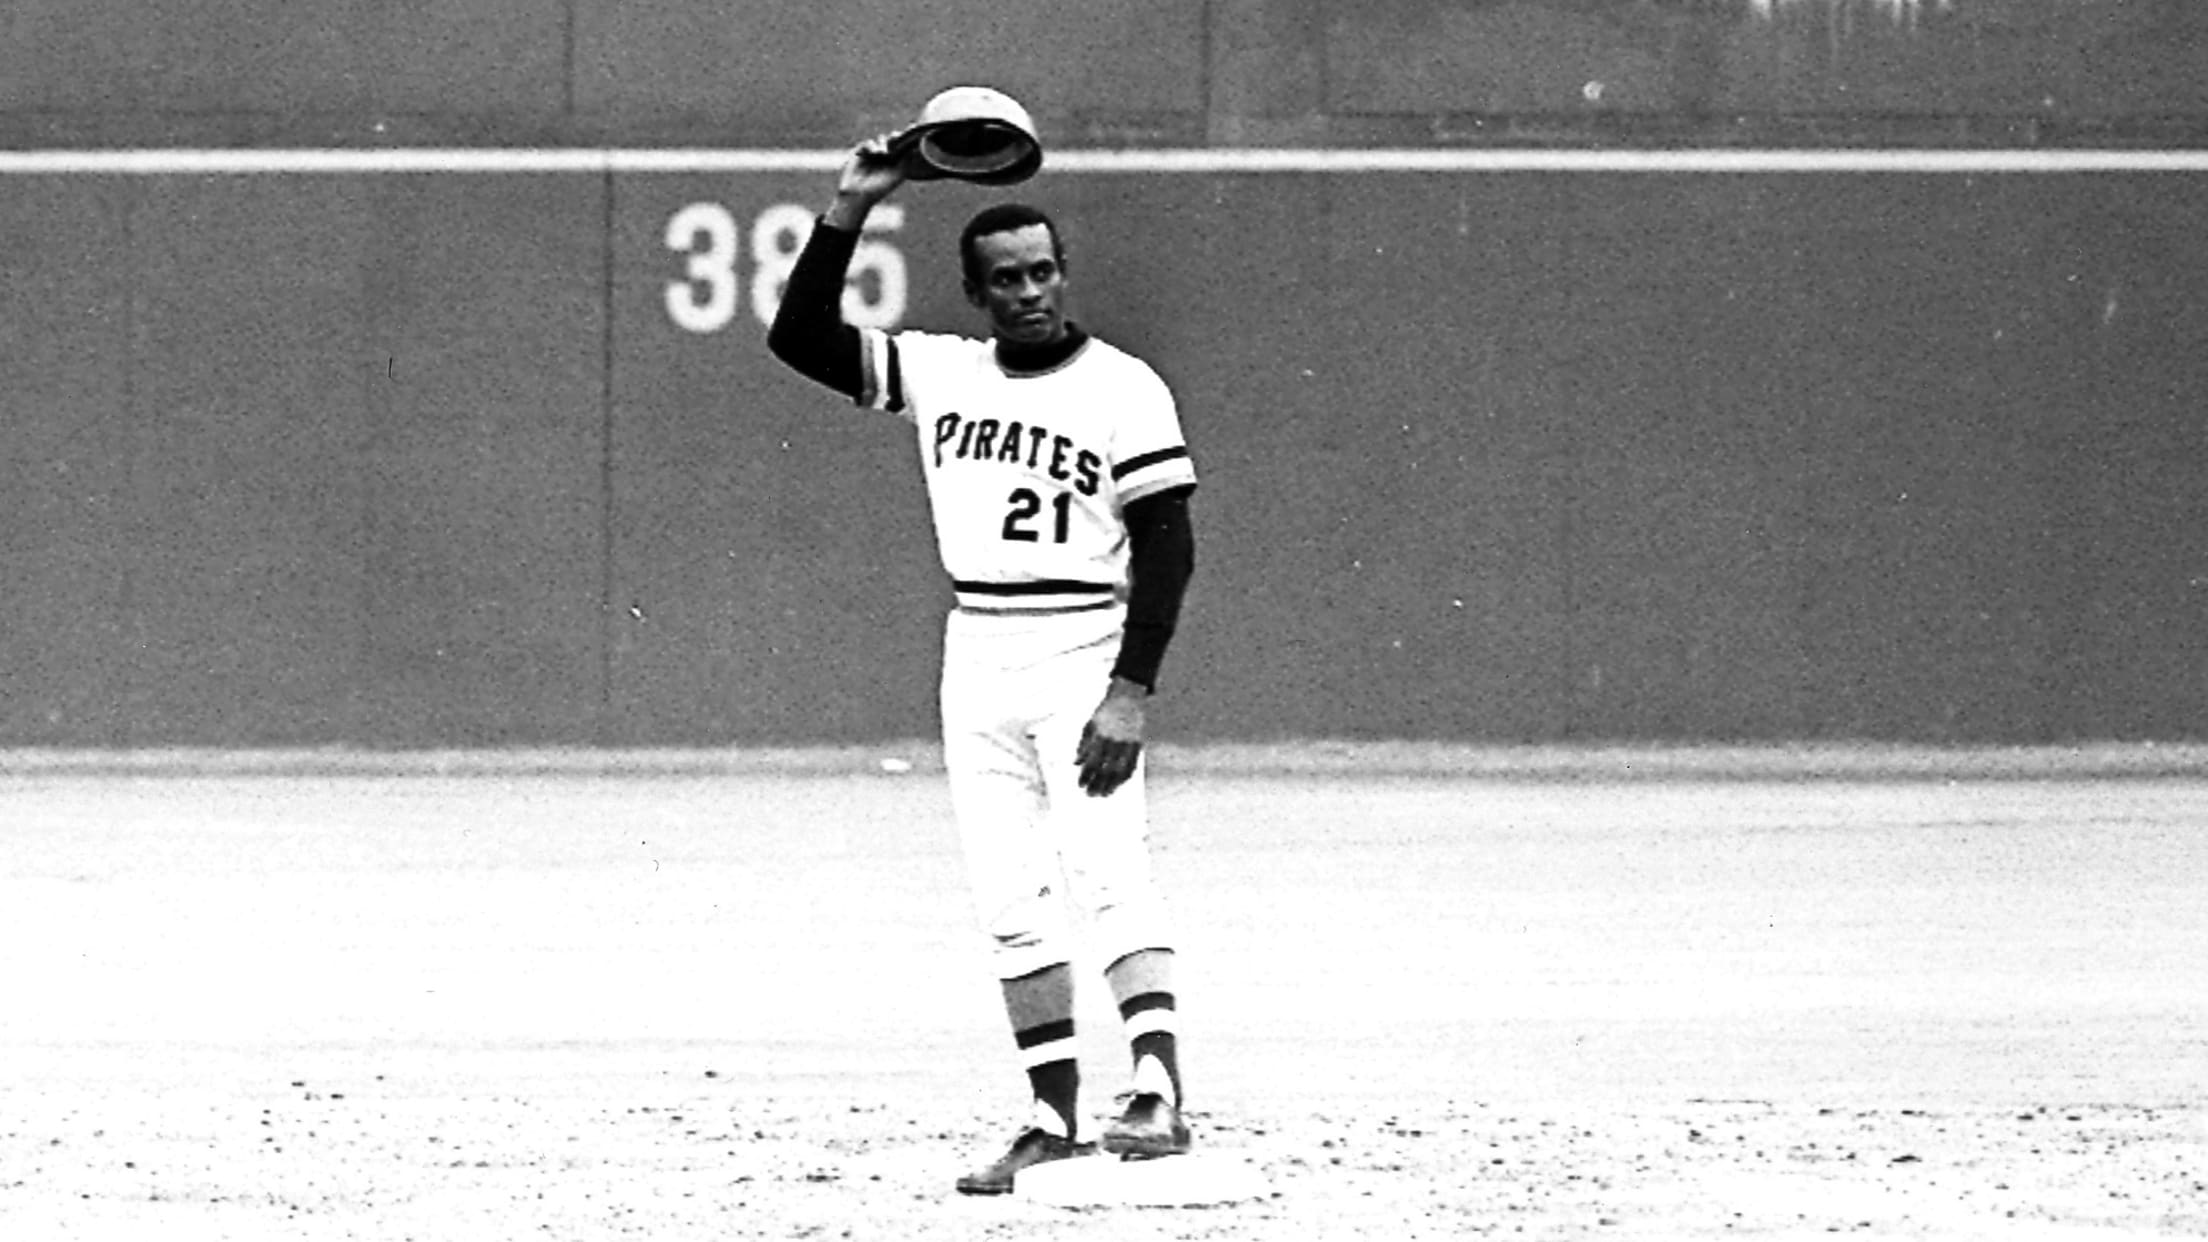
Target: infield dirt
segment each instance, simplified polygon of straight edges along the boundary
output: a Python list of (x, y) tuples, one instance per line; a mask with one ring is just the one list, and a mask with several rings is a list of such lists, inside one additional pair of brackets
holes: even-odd
[[(1436, 1238), (1457, 1236), (2079, 1238), (2208, 1234), (2208, 783), (2196, 777), (1875, 776), (1526, 780), (1504, 775), (1237, 774), (1230, 765), (1161, 766), (1153, 792), (1159, 866), (1183, 925), (1183, 1039), (1199, 1143), (1257, 1164), (1273, 1193), (1231, 1208), (1070, 1210), (950, 1194), (953, 1177), (1007, 1139), (1024, 1099), (982, 944), (970, 928), (945, 795), (928, 763), (894, 775), (865, 758), (787, 770), (121, 771), (40, 767), (0, 777), (0, 1237), (47, 1238)], [(1107, 1110), (1124, 1068), (1108, 1006), (1092, 988), (1082, 1010), (1092, 1113)]]

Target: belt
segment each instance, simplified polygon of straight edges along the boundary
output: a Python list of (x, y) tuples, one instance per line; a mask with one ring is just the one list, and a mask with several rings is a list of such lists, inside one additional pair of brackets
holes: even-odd
[(1117, 585), (1070, 580), (1046, 579), (999, 583), (956, 580), (953, 584), (959, 610), (984, 615), (1053, 615), (1091, 611), (1115, 607), (1119, 602)]

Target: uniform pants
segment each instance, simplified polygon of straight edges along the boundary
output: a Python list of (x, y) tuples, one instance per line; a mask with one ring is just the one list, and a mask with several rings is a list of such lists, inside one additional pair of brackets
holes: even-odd
[(1140, 949), (1172, 947), (1149, 855), (1143, 769), (1108, 797), (1092, 797), (1079, 788), (1075, 757), (1082, 730), (1105, 693), (1119, 646), (1123, 610), (1116, 607), (1051, 616), (998, 615), (955, 610), (947, 620), (940, 697), (946, 770), (978, 922), (991, 938), (998, 977), (1011, 980), (1074, 959), (1074, 932), (1085, 922), (1106, 962)]

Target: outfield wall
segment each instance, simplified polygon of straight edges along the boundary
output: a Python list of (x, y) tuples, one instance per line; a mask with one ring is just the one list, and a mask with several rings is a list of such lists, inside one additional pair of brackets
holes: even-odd
[[(1353, 735), (1478, 740), (1867, 738), (1938, 742), (2199, 737), (2208, 696), (2208, 241), (2199, 226), (2208, 160), (2133, 160), (2130, 171), (1966, 170), (1940, 157), (1853, 172), (1597, 159), (1545, 171), (1466, 160), (1280, 161), (1264, 172), (1201, 152), (1184, 161), (1067, 157), (1030, 194), (1067, 220), (1080, 318), (1158, 365), (1179, 390), (1201, 472), (1199, 573), (1158, 725), (1190, 740)], [(780, 371), (759, 343), (777, 269), (831, 183), (831, 153), (696, 167), (581, 156), (526, 172), (423, 160), (402, 171), (25, 165), (0, 178), (0, 634), (0, 746), (703, 745), (832, 742), (929, 733), (942, 584), (908, 439)], [(929, 328), (967, 326), (949, 251), (978, 192), (934, 185), (903, 194), (875, 237), (854, 312)]]
[(382, 144), (827, 146), (908, 118), (927, 94), (954, 81), (986, 81), (1016, 92), (1058, 142), (1079, 145), (1546, 141), (1687, 132), (1704, 142), (1907, 140), (1917, 142), (2197, 138), (2208, 121), (2208, 11), (2192, 0), (1483, 0), (1210, 0), (1206, 3), (817, 0), (804, 6), (758, 0), (377, 0), (14, 0), (0, 12), (0, 146)]

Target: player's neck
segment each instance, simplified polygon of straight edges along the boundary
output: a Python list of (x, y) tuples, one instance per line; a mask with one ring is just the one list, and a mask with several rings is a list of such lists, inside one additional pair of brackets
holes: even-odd
[(996, 358), (1000, 366), (1009, 373), (1033, 373), (1047, 371), (1061, 365), (1073, 356), (1089, 338), (1087, 333), (1076, 324), (1068, 321), (1063, 335), (1051, 342), (1033, 345), (1023, 345), (998, 338), (995, 345)]

